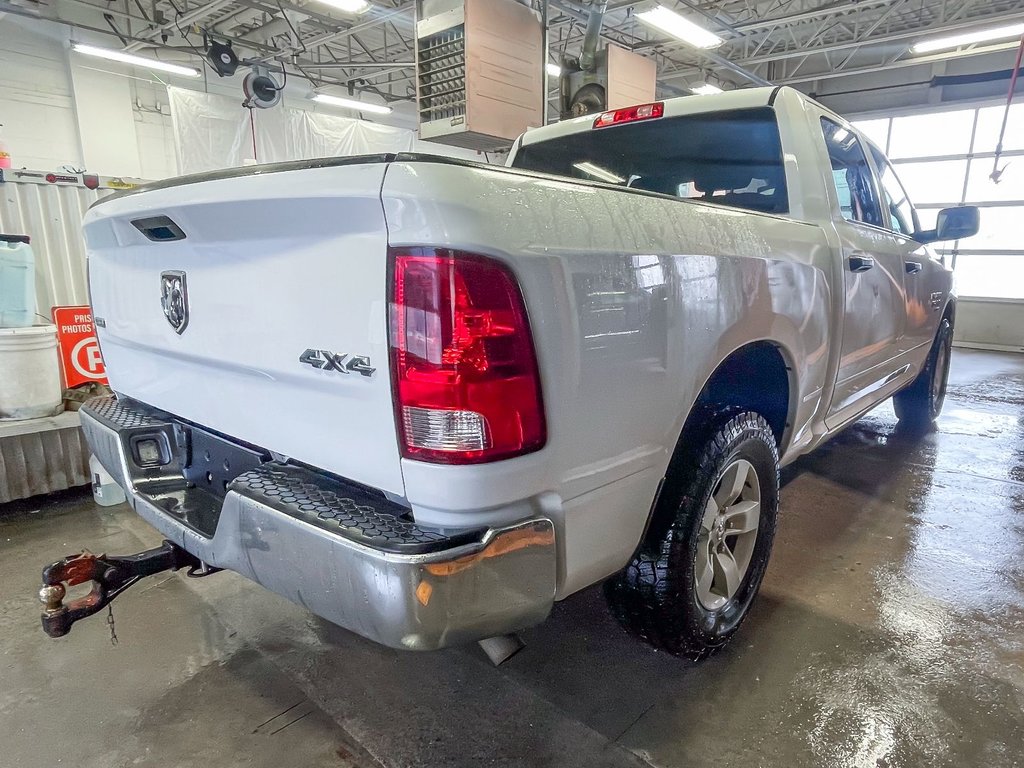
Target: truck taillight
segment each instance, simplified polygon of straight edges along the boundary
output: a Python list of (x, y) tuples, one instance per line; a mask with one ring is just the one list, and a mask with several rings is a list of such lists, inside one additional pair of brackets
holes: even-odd
[(664, 102), (656, 102), (605, 112), (596, 118), (592, 128), (600, 128), (618, 124), (660, 118), (664, 115)]
[(405, 458), (448, 464), (470, 464), (509, 458), (542, 448), (546, 435), (537, 363), (525, 307), (516, 279), (505, 266), (491, 259), (450, 250), (423, 248), (392, 249), (393, 273), (390, 302), (390, 345), (397, 423)]

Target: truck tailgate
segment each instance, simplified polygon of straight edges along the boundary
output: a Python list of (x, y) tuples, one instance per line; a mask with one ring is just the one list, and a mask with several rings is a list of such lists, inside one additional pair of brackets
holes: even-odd
[[(370, 157), (366, 162), (302, 168), (273, 173), (255, 171), (169, 185), (102, 202), (87, 213), (84, 228), (88, 248), (91, 296), (103, 353), (114, 391), (231, 437), (386, 491), (404, 493), (391, 396), (386, 325), (387, 236), (380, 194), (386, 163)], [(166, 313), (161, 299), (174, 300), (183, 274), (185, 299)], [(182, 327), (182, 305), (187, 304), (187, 323)]]

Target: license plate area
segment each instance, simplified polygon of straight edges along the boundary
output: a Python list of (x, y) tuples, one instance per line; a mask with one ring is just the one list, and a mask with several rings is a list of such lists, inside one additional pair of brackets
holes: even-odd
[(222, 500), (226, 496), (228, 484), (240, 475), (261, 465), (270, 458), (258, 451), (241, 446), (199, 428), (188, 426), (179, 427), (185, 434), (184, 442), (187, 447), (185, 466), (183, 471), (184, 477), (189, 486), (203, 490)]
[(122, 434), (132, 482), (139, 495), (186, 526), (208, 538), (214, 537), (229, 483), (237, 477), (270, 459), (269, 455), (237, 444), (200, 428), (172, 421), (133, 429)]

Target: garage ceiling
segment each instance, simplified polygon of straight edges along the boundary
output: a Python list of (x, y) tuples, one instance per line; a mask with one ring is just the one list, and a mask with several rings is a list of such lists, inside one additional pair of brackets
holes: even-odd
[[(941, 60), (963, 52), (912, 57), (909, 46), (921, 38), (1022, 20), (1023, 0), (870, 0), (850, 1), (790, 0), (703, 2), (699, 0), (664, 0), (667, 4), (725, 39), (725, 43), (712, 51), (697, 51), (637, 21), (634, 13), (656, 5), (655, 0), (611, 1), (605, 18), (604, 39), (657, 60), (660, 83), (665, 91), (685, 93), (688, 86), (709, 80), (728, 88), (764, 82), (799, 84)], [(307, 78), (314, 84), (351, 84), (357, 91), (370, 90), (388, 101), (414, 99), (413, 40), (414, 0), (375, 0), (370, 10), (356, 17), (314, 0), (213, 0), (205, 3), (186, 0), (46, 0), (0, 0), (0, 10), (48, 18), (120, 38), (124, 48), (179, 60), (202, 45), (202, 29), (245, 45), (254, 56), (284, 62), (291, 74)], [(551, 52), (579, 53), (589, 6), (575, 0), (548, 0)], [(976, 53), (1015, 47), (1015, 43), (974, 47)]]

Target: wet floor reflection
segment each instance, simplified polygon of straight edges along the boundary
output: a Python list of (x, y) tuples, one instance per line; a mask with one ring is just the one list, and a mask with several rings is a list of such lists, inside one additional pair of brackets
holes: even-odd
[(991, 356), (957, 352), (948, 407), (936, 432), (924, 435), (902, 431), (889, 405), (877, 409), (818, 451), (786, 468), (777, 545), (759, 604), (731, 648), (700, 666), (685, 665), (658, 654), (636, 652), (600, 634), (606, 627), (598, 593), (561, 605), (554, 621), (535, 631), (547, 658), (529, 671), (527, 659), (509, 670), (656, 765), (889, 766), (1017, 766), (1024, 760), (1024, 483), (1020, 482), (1024, 441), (1024, 367), (985, 379)]
[[(316, 670), (310, 689), (328, 692), (327, 711), (353, 712), (386, 730), (391, 709), (405, 713), (400, 732), (458, 733), (465, 746), (431, 747), (450, 764), (472, 764), (461, 758), (493, 745), (489, 760), (526, 765), (517, 744), (527, 744), (535, 764), (638, 765), (633, 755), (655, 766), (751, 766), (889, 768), (927, 766), (1020, 766), (1024, 741), (1024, 483), (1020, 482), (1024, 403), (1012, 398), (1024, 390), (1024, 361), (957, 352), (948, 410), (936, 432), (922, 436), (901, 431), (889, 405), (879, 408), (812, 455), (786, 469), (777, 545), (761, 597), (736, 640), (726, 651), (696, 666), (652, 650), (622, 632), (608, 613), (598, 586), (558, 605), (549, 621), (525, 633), (526, 649), (499, 670), (489, 667), (475, 648), (457, 649), (427, 658), (385, 651), (328, 626), (307, 645), (283, 625), (269, 648)], [(374, 731), (379, 747), (415, 761), (406, 743)], [(352, 685), (353, 675), (372, 670), (374, 682)], [(417, 684), (416, 709), (408, 707), (408, 682)], [(594, 734), (614, 744), (595, 753)], [(274, 623), (263, 621), (257, 632), (266, 639)], [(247, 613), (253, 603), (234, 605)]]
[[(609, 766), (930, 768), (934, 766), (1005, 768), (1024, 765), (1024, 357), (958, 352), (954, 356), (949, 400), (937, 432), (921, 436), (901, 431), (888, 404), (870, 414), (818, 451), (786, 469), (775, 550), (761, 596), (737, 638), (724, 652), (697, 665), (656, 652), (624, 633), (611, 618), (598, 586), (557, 605), (549, 621), (525, 633), (526, 649), (501, 668), (493, 668), (475, 646), (422, 655), (393, 651), (362, 640), (232, 574), (197, 581), (174, 578), (159, 588), (124, 595), (119, 647), (112, 652), (103, 624), (84, 623), (68, 641), (24, 640), (39, 627), (33, 592), (42, 554), (76, 545), (114, 546), (127, 529), (157, 537), (128, 511), (96, 510), (88, 502), (57, 525), (6, 526), (0, 562), (17, 598), (0, 605), (0, 625), (20, 637), (15, 687), (0, 691), (0, 713), (23, 711), (35, 692), (53, 688), (53, 674), (72, 676), (106, 712), (133, 695), (137, 708), (162, 713), (161, 691), (142, 655), (163, 670), (176, 663), (186, 676), (244, 648), (255, 648), (386, 766), (552, 765), (559, 768)], [(208, 621), (213, 625), (185, 662), (173, 660), (170, 645), (193, 643)], [(82, 670), (98, 665), (104, 674), (96, 685)], [(144, 630), (148, 618), (159, 637), (149, 648)]]

